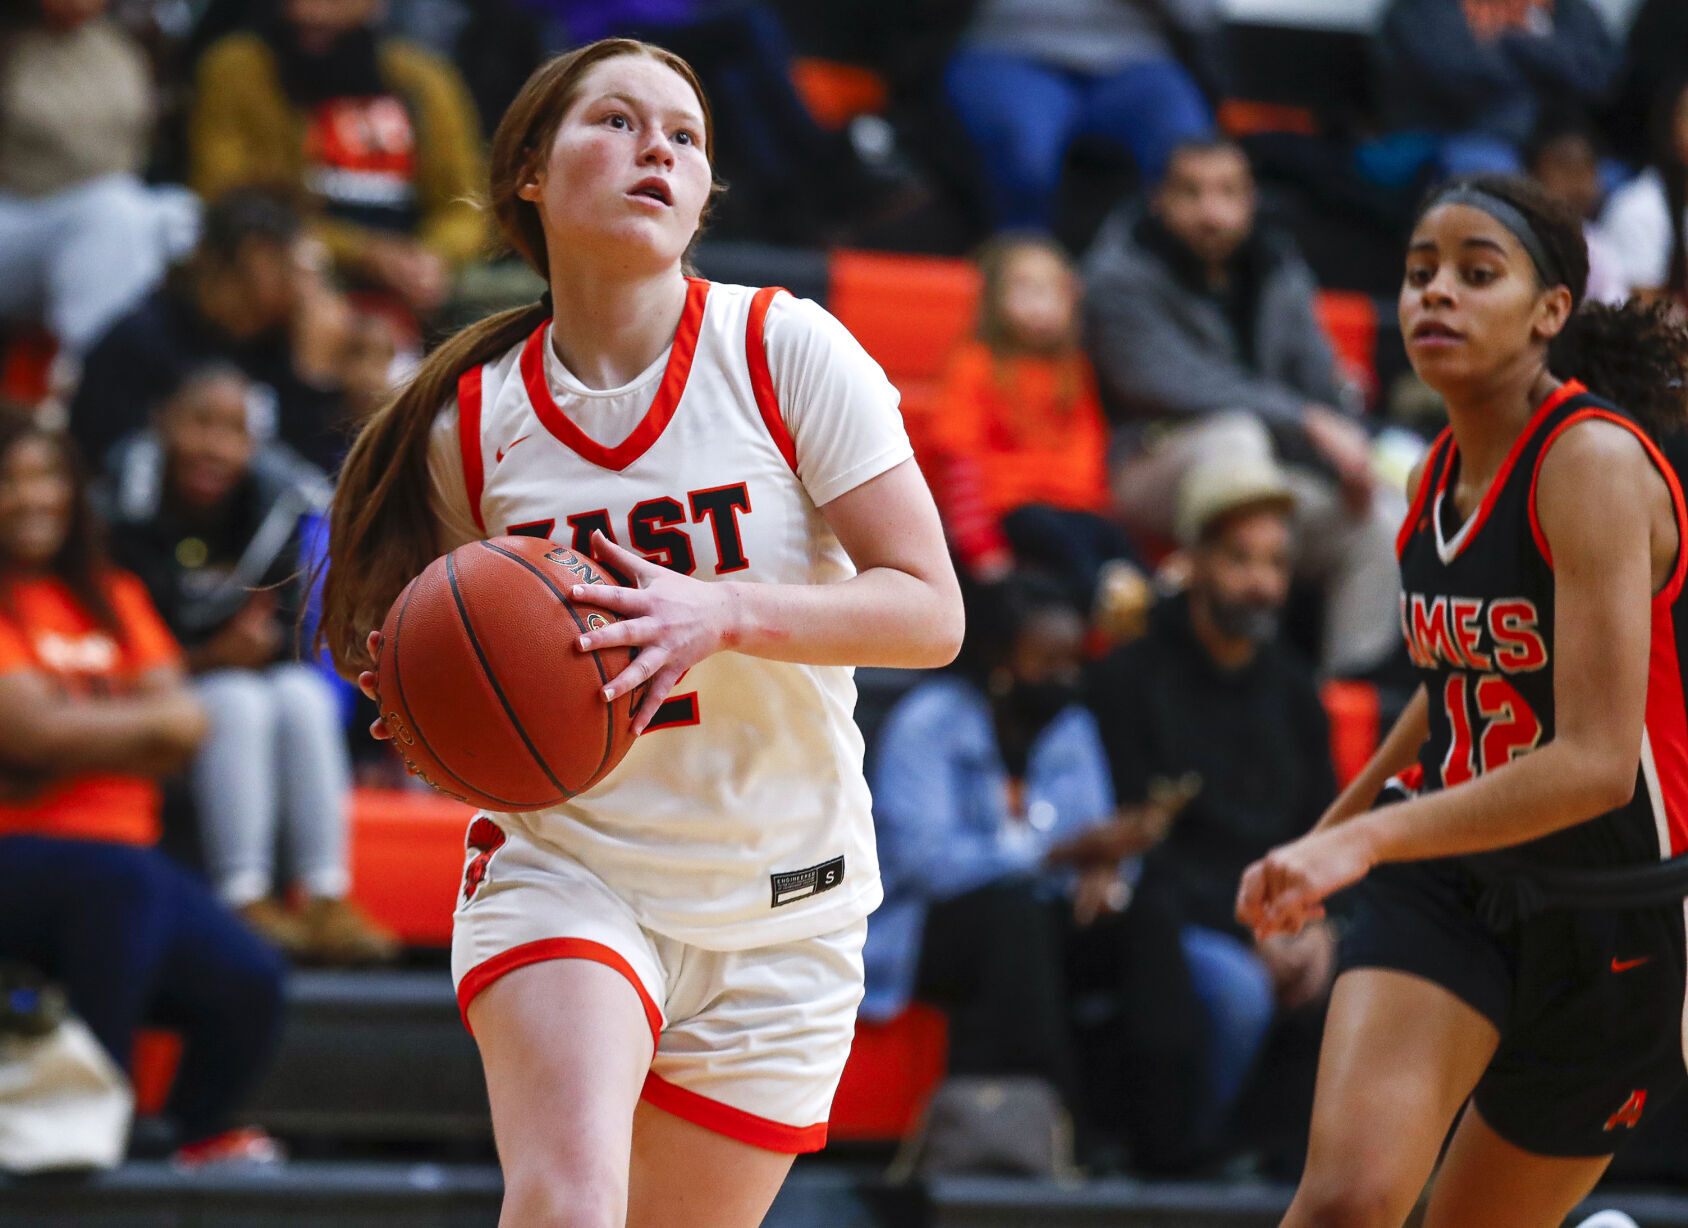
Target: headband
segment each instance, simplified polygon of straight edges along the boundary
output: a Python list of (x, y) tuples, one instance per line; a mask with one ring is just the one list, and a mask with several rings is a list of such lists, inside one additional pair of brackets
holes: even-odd
[(1508, 230), (1525, 250), (1544, 284), (1548, 286), (1563, 285), (1570, 287), (1569, 279), (1524, 214), (1516, 207), (1500, 197), (1472, 186), (1455, 186), (1433, 198), (1429, 208), (1450, 204), (1464, 205), (1484, 212)]

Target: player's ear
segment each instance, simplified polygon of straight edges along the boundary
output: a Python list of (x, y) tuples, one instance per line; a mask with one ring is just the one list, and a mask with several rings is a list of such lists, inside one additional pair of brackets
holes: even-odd
[(1535, 316), (1532, 322), (1532, 339), (1545, 341), (1550, 340), (1563, 329), (1573, 310), (1571, 293), (1567, 287), (1560, 285), (1546, 290), (1538, 297)]

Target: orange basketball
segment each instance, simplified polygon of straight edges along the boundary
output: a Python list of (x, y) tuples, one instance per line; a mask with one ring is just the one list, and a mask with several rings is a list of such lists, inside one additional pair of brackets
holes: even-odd
[(633, 741), (631, 719), (640, 691), (606, 704), (601, 689), (627, 665), (634, 652), (620, 647), (582, 653), (576, 642), (581, 633), (619, 619), (617, 613), (568, 596), (574, 585), (616, 583), (595, 561), (541, 538), (507, 536), (468, 544), (431, 563), (397, 598), (385, 619), (377, 685), (379, 709), (406, 764), (436, 790), (484, 809), (507, 812), (549, 808), (595, 785), (619, 763)]

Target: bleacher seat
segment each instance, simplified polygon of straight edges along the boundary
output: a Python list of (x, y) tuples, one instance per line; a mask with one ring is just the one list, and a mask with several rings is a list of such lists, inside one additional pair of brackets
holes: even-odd
[(863, 66), (815, 57), (800, 56), (793, 59), (791, 67), (792, 82), (805, 106), (818, 124), (831, 129), (841, 128), (860, 115), (882, 113), (886, 107), (889, 91), (886, 81), (876, 72)]
[(1378, 393), (1377, 357), (1379, 314), (1376, 301), (1367, 294), (1353, 291), (1321, 290), (1314, 301), (1316, 316), (1332, 346), (1343, 378), (1361, 391), (1368, 406), (1374, 404)]
[(957, 259), (842, 250), (832, 254), (827, 306), (883, 368), (902, 394), (903, 415), (917, 454), (923, 453), (924, 427), (934, 409), (939, 382), (952, 350), (971, 333), (976, 315), (981, 278), (972, 263)]
[(464, 863), (464, 839), (473, 811), (468, 807), (427, 790), (358, 790), (354, 792), (350, 854), (353, 897), (374, 919), (391, 929), (409, 946), (449, 947), (452, 915)]
[(1378, 688), (1370, 683), (1351, 680), (1331, 680), (1323, 684), (1320, 694), (1329, 722), (1332, 761), (1339, 789), (1346, 787), (1361, 771), (1379, 744), (1381, 733), (1381, 703)]

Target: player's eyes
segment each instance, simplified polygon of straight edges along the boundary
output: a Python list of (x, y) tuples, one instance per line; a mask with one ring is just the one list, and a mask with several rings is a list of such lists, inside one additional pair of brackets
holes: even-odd
[(1428, 284), (1432, 276), (1432, 270), (1426, 266), (1408, 267), (1405, 277), (1407, 284), (1417, 287)]
[(1479, 286), (1490, 284), (1497, 279), (1498, 274), (1495, 270), (1480, 266), (1466, 270), (1465, 278), (1469, 283)]
[(613, 128), (625, 130), (630, 126), (626, 115), (620, 112), (611, 112), (605, 118), (605, 122)]
[(678, 129), (675, 134), (675, 140), (680, 143), (690, 145), (696, 145), (699, 143), (696, 134), (688, 129)]

